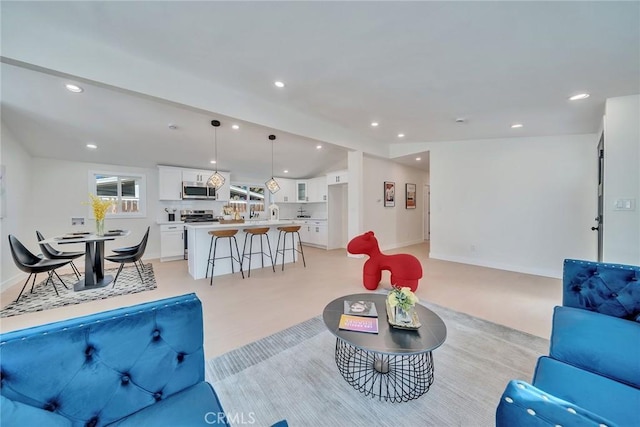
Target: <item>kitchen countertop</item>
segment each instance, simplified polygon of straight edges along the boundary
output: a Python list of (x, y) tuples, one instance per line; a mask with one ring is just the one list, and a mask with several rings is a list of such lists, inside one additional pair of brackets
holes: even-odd
[(200, 229), (226, 229), (241, 228), (243, 229), (248, 227), (263, 226), (276, 226), (289, 225), (293, 224), (293, 220), (245, 220), (245, 223), (233, 223), (229, 224), (211, 223), (186, 223), (185, 226), (189, 229), (199, 230)]

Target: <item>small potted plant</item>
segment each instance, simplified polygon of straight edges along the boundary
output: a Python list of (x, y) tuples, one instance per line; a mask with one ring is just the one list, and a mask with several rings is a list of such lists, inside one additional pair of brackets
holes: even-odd
[(394, 312), (396, 323), (403, 324), (411, 324), (413, 321), (413, 313), (415, 305), (419, 300), (409, 287), (400, 287), (394, 284), (392, 290), (388, 293), (387, 302)]

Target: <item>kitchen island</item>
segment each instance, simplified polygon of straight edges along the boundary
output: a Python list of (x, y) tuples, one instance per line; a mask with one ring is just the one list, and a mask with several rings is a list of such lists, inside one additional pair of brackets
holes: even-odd
[[(241, 258), (245, 237), (244, 228), (270, 227), (267, 234), (271, 247), (272, 254), (275, 261), (276, 253), (276, 247), (279, 232), (276, 228), (281, 226), (296, 225), (292, 220), (248, 220), (244, 223), (234, 224), (227, 224), (209, 223), (205, 224), (191, 223), (185, 224), (188, 242), (188, 272), (195, 279), (201, 279), (206, 277), (211, 236), (208, 232), (214, 230), (239, 229), (236, 237)], [(223, 259), (216, 262), (214, 276), (232, 273), (230, 259)], [(227, 241), (223, 240), (218, 243), (216, 257), (229, 257), (229, 246)], [(261, 254), (253, 254), (251, 261), (252, 270), (262, 267)], [(292, 252), (297, 257), (297, 252), (287, 250), (285, 256), (285, 263), (293, 262)], [(265, 268), (271, 268), (272, 264), (268, 256), (264, 256), (264, 262)], [(259, 251), (259, 242), (257, 236), (254, 240), (253, 252)], [(237, 264), (234, 260), (234, 270), (239, 273)], [(244, 266), (248, 266), (249, 259), (245, 257)], [(278, 263), (282, 262), (281, 254), (278, 258)], [(249, 242), (247, 242), (247, 253), (249, 250)], [(268, 251), (266, 243), (263, 248)], [(233, 253), (235, 257), (235, 247)]]

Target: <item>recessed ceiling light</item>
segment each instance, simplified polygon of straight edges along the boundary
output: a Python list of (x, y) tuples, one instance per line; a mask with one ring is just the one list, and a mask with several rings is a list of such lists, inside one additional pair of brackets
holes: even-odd
[(377, 122), (372, 122), (371, 125), (372, 127), (376, 127), (380, 124)]
[(400, 133), (396, 136), (398, 136), (398, 138), (404, 138), (405, 136), (405, 134), (404, 133)]
[(417, 161), (421, 161), (421, 157), (417, 157), (416, 160)]
[(317, 144), (316, 149), (322, 149), (322, 145), (318, 145)]
[(66, 84), (65, 86), (67, 90), (68, 90), (75, 93), (79, 93), (83, 92), (83, 88), (73, 84)]
[(86, 147), (90, 149), (97, 149), (97, 145), (93, 144), (87, 144)]
[(168, 128), (172, 130), (176, 130), (178, 127), (178, 126), (172, 123), (171, 122), (168, 126)]
[(210, 163), (212, 164), (216, 164), (217, 163), (216, 160), (211, 160)]
[(286, 174), (290, 172), (288, 170), (284, 170), (284, 171), (282, 172)]
[(587, 93), (580, 93), (582, 94), (577, 94), (575, 95), (570, 97), (569, 100), (573, 101), (576, 100), (580, 100), (588, 98), (591, 95)]
[(285, 86), (284, 82), (280, 81), (275, 81), (274, 83), (276, 87), (280, 88), (284, 88)]
[(235, 124), (233, 126), (232, 124), (232, 129), (237, 130), (239, 129), (239, 125)]
[(517, 123), (512, 125), (511, 124), (511, 128), (522, 128), (523, 126), (523, 124)]
[(455, 121), (457, 123), (465, 123), (466, 121), (466, 119), (464, 118), (456, 118)]

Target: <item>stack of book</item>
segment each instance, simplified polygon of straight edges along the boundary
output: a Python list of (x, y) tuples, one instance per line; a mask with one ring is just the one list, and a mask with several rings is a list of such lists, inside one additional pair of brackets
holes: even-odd
[(376, 308), (375, 303), (370, 301), (366, 301), (344, 300), (344, 312), (341, 316), (339, 324), (340, 329), (359, 332), (374, 333), (378, 334), (378, 314)]

